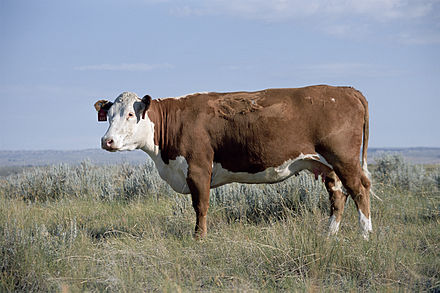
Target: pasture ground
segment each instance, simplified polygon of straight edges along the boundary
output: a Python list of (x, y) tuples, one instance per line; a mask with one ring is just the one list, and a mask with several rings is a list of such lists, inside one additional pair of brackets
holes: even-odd
[[(99, 167), (84, 163), (80, 167), (61, 166), (50, 169), (44, 168), (5, 178), (0, 181), (0, 291), (120, 291), (124, 292), (153, 291), (185, 292), (192, 291), (389, 291), (440, 291), (440, 208), (439, 169), (431, 166), (431, 171), (419, 182), (422, 186), (400, 187), (391, 178), (392, 171), (377, 170), (375, 185), (376, 193), (383, 201), (372, 198), (373, 231), (369, 241), (362, 240), (359, 233), (357, 214), (352, 200), (348, 202), (339, 234), (335, 237), (327, 238), (328, 204), (322, 189), (308, 188), (309, 197), (318, 197), (313, 201), (304, 199), (303, 188), (289, 189), (282, 185), (277, 190), (289, 190), (289, 196), (281, 197), (276, 193), (265, 205), (249, 200), (245, 201), (225, 200), (224, 195), (214, 194), (208, 217), (209, 236), (200, 242), (192, 239), (195, 216), (188, 196), (174, 194), (154, 178), (147, 190), (134, 190), (138, 184), (149, 185), (140, 181), (145, 171), (128, 166)], [(262, 202), (271, 196), (259, 185), (244, 188), (236, 185), (224, 189), (225, 194), (243, 190), (241, 197), (249, 197), (252, 192)], [(302, 174), (303, 180), (308, 180), (314, 176)], [(77, 182), (68, 182), (74, 175), (78, 176)], [(99, 175), (108, 178), (98, 184)], [(419, 167), (411, 172), (421, 172)], [(258, 192), (265, 194), (259, 198)]]

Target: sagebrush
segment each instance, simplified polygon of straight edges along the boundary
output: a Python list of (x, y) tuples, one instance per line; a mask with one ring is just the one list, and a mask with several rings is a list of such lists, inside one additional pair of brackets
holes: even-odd
[(61, 165), (26, 169), (22, 173), (0, 178), (0, 291), (183, 291), (235, 290), (252, 291), (294, 290), (367, 291), (401, 290), (438, 292), (440, 288), (440, 168), (436, 166), (427, 167), (408, 164), (402, 157), (390, 155), (377, 159), (372, 173), (374, 191), (383, 201), (372, 198), (373, 233), (368, 243), (359, 237), (356, 212), (351, 201), (347, 207), (338, 237), (328, 238), (326, 232), (329, 211), (328, 196), (321, 181), (306, 173), (277, 184), (257, 185), (232, 184), (212, 190), (208, 223), (210, 227), (207, 239), (197, 243), (192, 237), (194, 216), (189, 196), (177, 194), (160, 179), (152, 163), (148, 162), (140, 166), (128, 165), (98, 166), (86, 161), (78, 165)]

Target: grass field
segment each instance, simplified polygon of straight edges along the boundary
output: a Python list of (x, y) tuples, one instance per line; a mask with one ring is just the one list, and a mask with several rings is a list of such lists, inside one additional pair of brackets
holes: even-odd
[(123, 165), (111, 166), (96, 166), (84, 161), (80, 166), (64, 165), (27, 169), (21, 173), (0, 179), (0, 291), (119, 291), (126, 292), (149, 291), (329, 291), (415, 291), (440, 292), (440, 168), (409, 165), (401, 157), (389, 156), (379, 160), (373, 171), (375, 192), (383, 201), (372, 198), (373, 233), (367, 242), (360, 237), (357, 216), (353, 201), (349, 201), (338, 236), (329, 238), (326, 233), (329, 204), (323, 184), (306, 173), (276, 185), (244, 185), (232, 184), (211, 191), (211, 206), (208, 217), (208, 237), (200, 242), (192, 239), (195, 218), (189, 196), (176, 194), (160, 179), (152, 165), (136, 166)]

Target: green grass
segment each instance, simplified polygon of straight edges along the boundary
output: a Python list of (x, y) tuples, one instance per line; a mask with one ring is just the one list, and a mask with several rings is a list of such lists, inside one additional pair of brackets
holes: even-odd
[[(310, 205), (301, 200), (301, 189), (295, 190), (283, 200), (274, 200), (271, 205), (254, 203), (250, 198), (246, 202), (235, 200), (220, 200), (218, 195), (209, 212), (208, 221), (208, 237), (200, 242), (192, 239), (195, 217), (188, 197), (171, 193), (163, 186), (152, 185), (153, 190), (160, 189), (160, 194), (149, 191), (148, 196), (135, 195), (127, 197), (127, 188), (137, 170), (125, 167), (125, 171), (118, 170), (108, 176), (120, 181), (113, 181), (114, 195), (104, 198), (99, 190), (89, 188), (86, 182), (81, 181), (82, 189), (75, 189), (71, 186), (58, 186), (56, 197), (31, 198), (25, 183), (25, 177), (36, 186), (51, 177), (47, 169), (40, 170), (43, 178), (37, 179), (29, 175), (18, 175), (0, 183), (0, 291), (117, 291), (128, 292), (151, 291), (294, 291), (440, 291), (440, 191), (434, 187), (408, 191), (389, 184), (375, 182), (376, 192), (383, 202), (372, 199), (373, 233), (368, 241), (364, 241), (359, 234), (357, 213), (351, 200), (347, 206), (339, 234), (335, 237), (327, 238), (328, 207), (327, 200), (321, 196), (316, 205)], [(248, 186), (244, 188), (232, 185), (228, 192), (250, 189), (265, 193), (263, 186)], [(111, 171), (89, 165), (88, 174)], [(77, 169), (73, 169), (81, 180), (86, 180)], [(74, 173), (63, 169), (62, 173), (72, 177)], [(74, 194), (63, 193), (62, 190), (73, 190)], [(282, 190), (282, 186), (269, 187)], [(258, 215), (264, 220), (255, 220)]]

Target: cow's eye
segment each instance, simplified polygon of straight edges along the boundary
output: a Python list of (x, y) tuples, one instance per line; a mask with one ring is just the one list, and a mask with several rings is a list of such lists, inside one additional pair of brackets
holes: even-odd
[(128, 118), (131, 118), (135, 116), (133, 112), (131, 112), (128, 114)]

